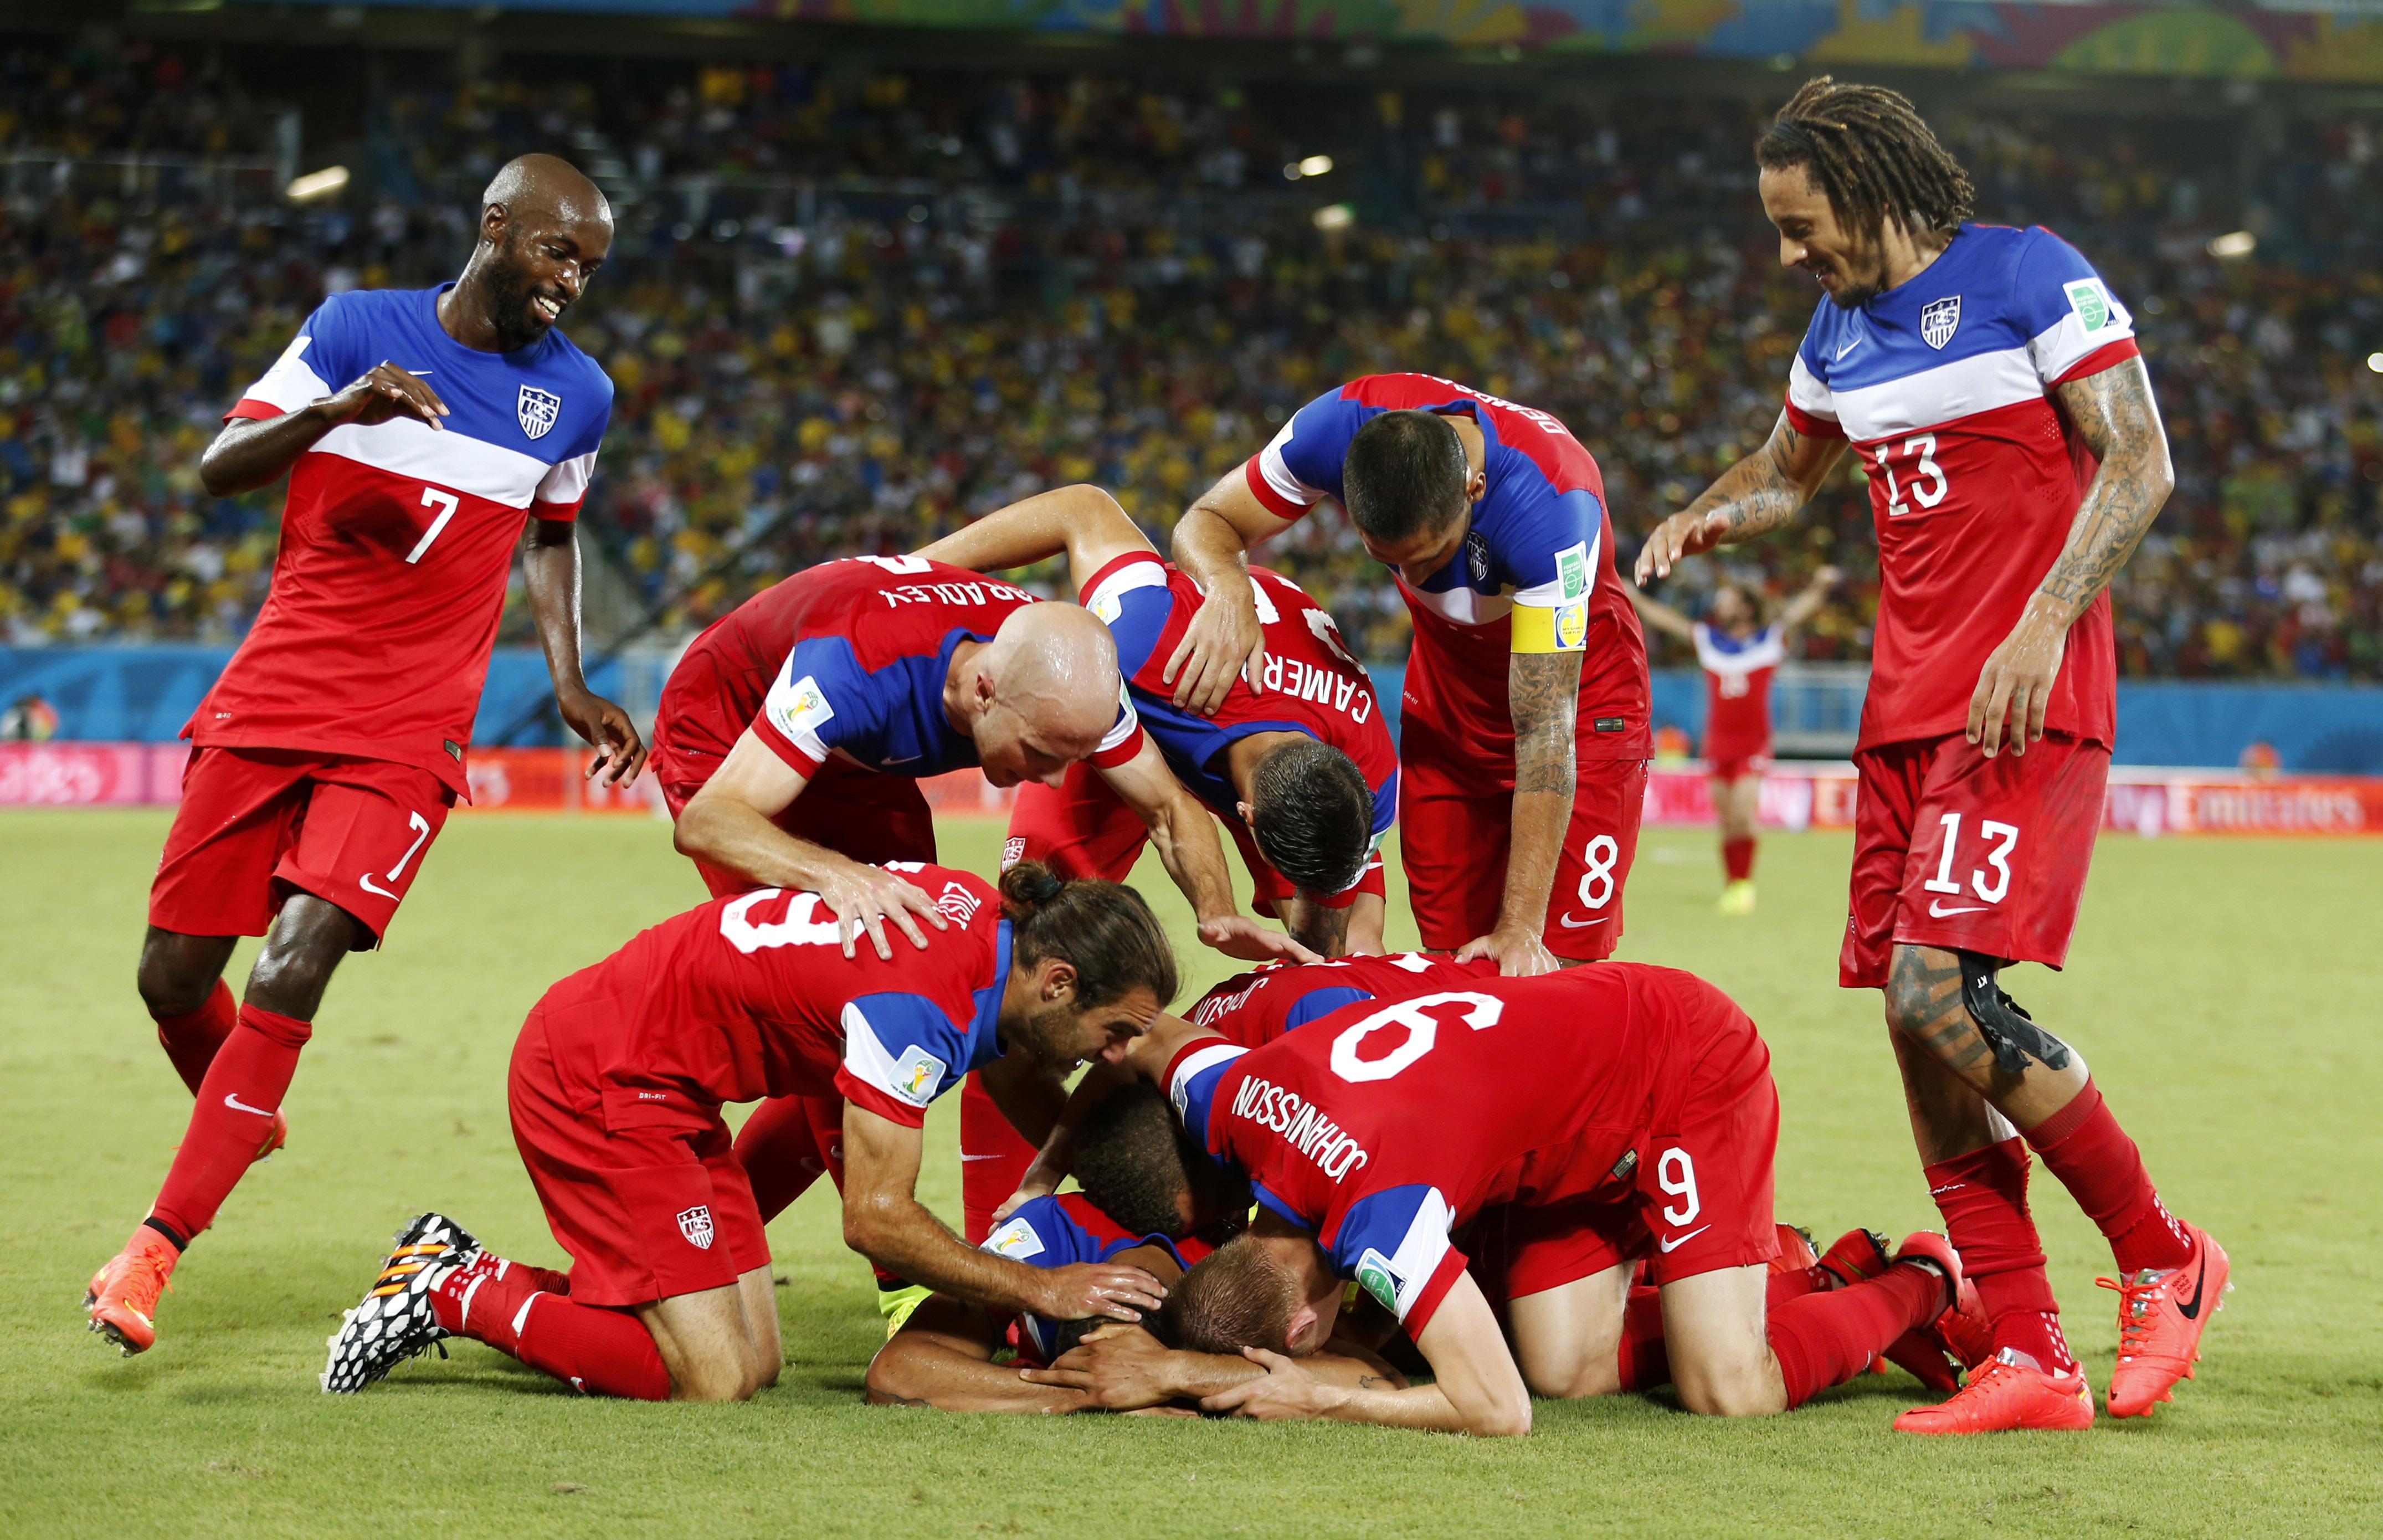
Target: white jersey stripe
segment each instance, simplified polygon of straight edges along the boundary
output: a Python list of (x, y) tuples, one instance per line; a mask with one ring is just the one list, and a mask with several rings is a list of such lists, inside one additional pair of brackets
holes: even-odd
[(584, 499), (591, 478), (597, 452), (592, 450), (556, 462), (539, 484), (535, 494), (535, 500), (540, 503), (574, 506)]
[(1775, 668), (1784, 661), (1784, 635), (1774, 627), (1742, 648), (1731, 652), (1712, 644), (1710, 629), (1700, 622), (1693, 628), (1693, 639), (1700, 668), (1716, 675), (1743, 677), (1764, 668)]
[(1798, 354), (1792, 358), (1787, 398), (1799, 412), (1829, 423), (1838, 422), (1838, 413), (1829, 390), (1818, 381)]
[(1286, 501), (1303, 507), (1313, 506), (1326, 496), (1324, 492), (1305, 485), (1290, 470), (1281, 449), (1290, 438), (1296, 421), (1296, 416), (1289, 420), (1260, 453), (1259, 467), (1270, 489)]
[(320, 377), (304, 357), (314, 339), (310, 335), (298, 336), (265, 375), (243, 393), (241, 400), (260, 400), (285, 413), (333, 394), (334, 388)]
[(1834, 413), (1849, 440), (1864, 444), (1898, 434), (1928, 431), (1968, 416), (2043, 399), (2046, 390), (2026, 349), (2015, 348), (1977, 354), (1869, 387), (1832, 392)]
[[(554, 467), (530, 455), (475, 439), (454, 429), (438, 430), (412, 418), (397, 418), (370, 427), (350, 423), (332, 429), (307, 452), (331, 454), (405, 478), (414, 479), (516, 509), (527, 509)], [(549, 497), (549, 501), (576, 500)], [(583, 458), (592, 464), (592, 453)]]

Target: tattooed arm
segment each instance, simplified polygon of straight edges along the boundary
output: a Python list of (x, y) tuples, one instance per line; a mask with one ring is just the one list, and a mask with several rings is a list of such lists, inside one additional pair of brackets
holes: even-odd
[(2006, 744), (2015, 756), (2042, 736), (2049, 697), (2062, 660), (2067, 633), (2130, 558), (2173, 489), (2174, 479), (2165, 431), (2142, 359), (2136, 358), (2056, 388), (2061, 407), (2099, 462), (2098, 472), (2080, 503), (2059, 557), (2030, 599), (2018, 624), (1984, 664), (1970, 706), (1966, 736), (1990, 758)]
[(1844, 438), (1809, 437), (1796, 430), (1784, 412), (1760, 450), (1733, 464), (1685, 510), (1662, 522), (1649, 536), (1636, 564), (1636, 579), (1640, 585), (1669, 574), (1676, 561), (1727, 544), (1750, 539), (1787, 525), (1821, 484), (1846, 447)]
[(1458, 960), (1488, 956), (1498, 961), (1502, 977), (1529, 976), (1554, 971), (1557, 964), (1541, 939), (1562, 844), (1576, 794), (1575, 726), (1583, 655), (1579, 652), (1514, 653), (1510, 659), (1510, 708), (1515, 740), (1515, 770), (1510, 851), (1502, 899), (1495, 929), (1459, 949)]

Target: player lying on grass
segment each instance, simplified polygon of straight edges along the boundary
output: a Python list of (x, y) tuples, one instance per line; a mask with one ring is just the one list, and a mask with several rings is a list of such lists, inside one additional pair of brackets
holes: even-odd
[(1175, 992), (1178, 974), (1163, 930), (1131, 890), (1099, 881), (1064, 882), (1032, 864), (1006, 874), (1000, 893), (972, 875), (925, 866), (904, 873), (933, 893), (945, 928), (891, 962), (864, 948), (845, 957), (843, 927), (818, 894), (769, 889), (714, 901), (641, 933), (612, 956), (556, 984), (529, 1013), (511, 1062), (508, 1094), (514, 1136), (556, 1239), (574, 1259), (565, 1295), (544, 1272), (512, 1266), (440, 1214), (425, 1214), (401, 1236), (378, 1279), (331, 1340), (323, 1388), (354, 1392), (446, 1335), (469, 1336), (588, 1391), (641, 1398), (739, 1399), (775, 1381), (779, 1363), (777, 1314), (762, 1226), (720, 1110), (724, 1103), (792, 1094), (845, 1097), (845, 1239), (877, 1264), (961, 1300), (1063, 1320), (1101, 1313), (1131, 1322), (1160, 1304), (1165, 1290), (1142, 1269), (1107, 1263), (1040, 1270), (965, 1246), (915, 1199), (926, 1107), (967, 1072), (986, 1072), (996, 1095), (1052, 1079), (1088, 1057), (1116, 1055)]
[[(1268, 1373), (1205, 1400), (1208, 1409), (1264, 1417), (1320, 1417), (1483, 1434), (1527, 1433), (1531, 1394), (1577, 1398), (1618, 1389), (1616, 1356), (1636, 1261), (1644, 1258), (1660, 1300), (1671, 1377), (1689, 1410), (1725, 1416), (1778, 1412), (1861, 1371), (1882, 1349), (1957, 1307), (1959, 1266), (1940, 1236), (1913, 1235), (1886, 1272), (1838, 1291), (1810, 1293), (1767, 1312), (1769, 1264), (1780, 1252), (1770, 1205), (1778, 1103), (1755, 1026), (1721, 992), (1685, 973), (1631, 963), (1545, 977), (1480, 979), (1394, 1002), (1358, 1001), (1253, 1051), (1194, 1024), (1164, 1017), (1121, 1061), (1167, 1089), (1195, 1141), (1249, 1176), (1262, 1211), (1250, 1230), (1185, 1275), (1168, 1318), (1183, 1347), (1244, 1350)], [(1433, 1371), (1434, 1384), (1400, 1390), (1325, 1386), (1297, 1363), (1331, 1331), (1344, 1279), (1353, 1279), (1399, 1321)], [(1500, 1277), (1513, 1348), (1453, 1234), (1499, 1209)]]
[[(1254, 906), (1321, 956), (1381, 951), (1385, 888), (1377, 850), (1397, 812), (1397, 756), (1366, 674), (1343, 644), (1333, 618), (1288, 578), (1257, 567), (1249, 575), (1266, 641), (1266, 672), (1254, 682), (1235, 679), (1211, 715), (1177, 708), (1159, 671), (1203, 601), (1190, 578), (1166, 562), (1111, 496), (1094, 487), (1058, 488), (995, 511), (920, 550), (919, 557), (980, 571), (1011, 570), (1066, 555), (1072, 586), (1117, 641), (1119, 666), (1144, 729), (1158, 745), (1171, 770), (1235, 835), (1258, 891)], [(1077, 765), (1059, 786), (1020, 786), (1006, 857), (1042, 860), (1066, 874), (1123, 879), (1147, 836), (1112, 790)]]
[[(183, 731), (194, 745), (151, 893), (137, 981), (162, 1048), (197, 1101), (149, 1214), (86, 1288), (88, 1324), (130, 1355), (154, 1344), (156, 1302), (174, 1269), (250, 1167), (285, 1141), (284, 1099), (331, 977), (349, 953), (378, 948), (457, 797), (469, 795), (464, 760), (517, 548), (527, 601), (565, 724), (604, 751), (586, 772), (617, 784), (636, 777), (645, 750), (626, 711), (588, 691), (581, 669), (575, 524), (612, 400), (609, 377), (554, 326), (603, 264), (614, 233), (610, 207), (595, 185), (562, 160), (533, 154), (507, 164), (484, 191), (475, 245), (459, 279), (433, 290), (354, 291), (325, 300), (269, 370), (241, 394), (198, 467), (208, 493), (224, 498), (290, 478), (271, 588), (252, 629)], [(222, 976), (240, 935), (266, 936), (237, 1007)]]
[(1770, 695), (1773, 675), (1795, 632), (1818, 612), (1842, 573), (1825, 565), (1769, 624), (1761, 624), (1754, 598), (1736, 583), (1722, 583), (1711, 595), (1703, 619), (1697, 621), (1630, 585), (1624, 587), (1645, 624), (1692, 643), (1707, 683), (1707, 707), (1700, 751), (1706, 762), (1720, 831), (1725, 885), (1716, 909), (1728, 917), (1752, 914), (1755, 905), (1754, 868), (1760, 789), (1771, 762), (1772, 734)]
[(2171, 1215), (2081, 1057), (2015, 1004), (1997, 980), (2012, 962), (2065, 963), (2100, 826), (2115, 730), (2116, 655), (2108, 585), (2158, 515), (2174, 480), (2164, 428), (2128, 312), (2084, 257), (2050, 232), (1973, 223), (1971, 179), (1902, 95), (1821, 77), (1805, 84), (1756, 143), (1759, 195), (1785, 266), (1809, 271), (1823, 291), (1790, 369), (1784, 409), (1769, 440), (1648, 535), (1636, 563), (1642, 584), (1687, 557), (1788, 526), (1850, 447), (1864, 466), (1879, 545), (1881, 586), (1871, 675), (1856, 752), (1858, 810), (1840, 984), (1881, 990), (1927, 1183), (1994, 1324), (1996, 1359), (1950, 1403), (1908, 1411), (1896, 1426), (1921, 1435), (2091, 1427), (2093, 1394), (2063, 1333), (2027, 1194), (2031, 1149), (2108, 1238), (2118, 1268), (2118, 1355), (2106, 1397), (2113, 1416), (2148, 1416), (2193, 1369), (2203, 1331), (2224, 1300), (2229, 1263), (2211, 1235)]
[[(1059, 1412), (1148, 1407), (1167, 1399), (1144, 1391), (1153, 1376), (1221, 1389), (1260, 1372), (1242, 1358), (1168, 1354), (1141, 1326), (997, 1312), (942, 1295), (920, 1304), (874, 1358), (867, 1374), (871, 1403), (931, 1406), (951, 1411)], [(1115, 1085), (1084, 1114), (1076, 1175), (1082, 1191), (1034, 1200), (1013, 1212), (982, 1245), (985, 1250), (1043, 1268), (1094, 1261), (1142, 1267), (1167, 1286), (1246, 1221), (1248, 1186), (1191, 1148), (1166, 1099), (1145, 1084)], [(1111, 1353), (1104, 1393), (1031, 1381), (1020, 1370), (1045, 1367), (1107, 1326), (1139, 1339), (1141, 1350)], [(1372, 1355), (1336, 1352), (1318, 1355), (1310, 1367), (1337, 1383), (1404, 1382)], [(1130, 1361), (1143, 1372), (1130, 1378), (1115, 1367)], [(992, 1361), (1005, 1349), (1016, 1349), (1014, 1363)], [(1185, 1369), (1175, 1360), (1197, 1356), (1203, 1362)]]
[[(1264, 675), (1249, 683), (1235, 679), (1212, 716), (1177, 708), (1159, 670), (1203, 602), (1190, 578), (1167, 566), (1108, 493), (1081, 485), (1052, 491), (995, 511), (918, 553), (922, 557), (976, 569), (1011, 569), (1066, 554), (1072, 583), (1088, 609), (1109, 626), (1137, 712), (1173, 775), (1233, 832), (1256, 886), (1255, 911), (1282, 918), (1290, 934), (1321, 955), (1380, 951), (1385, 882), (1376, 849), (1398, 810), (1398, 759), (1366, 673), (1341, 644), (1332, 618), (1287, 578), (1257, 567), (1248, 575), (1267, 638)], [(1067, 875), (1124, 880), (1147, 838), (1142, 821), (1098, 775), (1079, 764), (1060, 784), (1019, 787), (1004, 860), (1039, 859)], [(969, 1239), (987, 1233), (994, 1210), (1018, 1186), (1036, 1151), (972, 1090), (962, 1101), (963, 1192)]]

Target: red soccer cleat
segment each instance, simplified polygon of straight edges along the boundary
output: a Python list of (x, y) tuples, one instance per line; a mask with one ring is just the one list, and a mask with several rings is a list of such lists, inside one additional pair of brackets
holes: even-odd
[(2193, 1377), (2202, 1332), (2211, 1316), (2223, 1308), (2223, 1298), (2229, 1287), (2229, 1256), (2208, 1233), (2186, 1225), (2194, 1240), (2194, 1253), (2183, 1266), (2162, 1272), (2144, 1270), (2125, 1280), (2097, 1279), (2098, 1285), (2120, 1293), (2118, 1356), (2107, 1394), (2107, 1407), (2113, 1417), (2150, 1417), (2157, 1403), (2171, 1401), (2178, 1379)]
[(154, 1315), (160, 1294), (170, 1287), (170, 1275), (180, 1253), (162, 1234), (145, 1224), (137, 1227), (122, 1250), (97, 1272), (88, 1285), (85, 1302), (90, 1330), (105, 1336), (126, 1357), (146, 1350), (155, 1340)]
[(1891, 1264), (1888, 1245), (1883, 1233), (1857, 1227), (1837, 1238), (1816, 1261), (1836, 1279), (1834, 1287), (1844, 1287), (1883, 1274)]
[(1909, 1409), (1895, 1419), (1895, 1430), (1921, 1435), (1965, 1435), (2012, 1430), (2081, 1431), (2091, 1428), (2094, 1416), (2091, 1393), (2082, 1375), (2056, 1376), (2018, 1361), (2008, 1353), (1990, 1358), (1973, 1373), (1967, 1386), (1942, 1404)]
[(1768, 1272), (1772, 1275), (1800, 1271), (1811, 1267), (1819, 1261), (1809, 1232), (1802, 1227), (1779, 1222), (1775, 1227), (1780, 1254), (1768, 1264)]
[(288, 1127), (285, 1116), (278, 1110), (273, 1114), (266, 1136), (253, 1158), (252, 1164), (260, 1163), (268, 1159), (287, 1143)]

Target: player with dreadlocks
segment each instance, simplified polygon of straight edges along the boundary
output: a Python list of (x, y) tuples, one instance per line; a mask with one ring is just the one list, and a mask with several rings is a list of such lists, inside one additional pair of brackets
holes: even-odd
[(1994, 1325), (1995, 1352), (1951, 1401), (1906, 1412), (1895, 1426), (1920, 1434), (2091, 1426), (2093, 1397), (2065, 1341), (2024, 1191), (2031, 1147), (2110, 1239), (2118, 1266), (2120, 1349), (2105, 1402), (2112, 1416), (2145, 1416), (2192, 1372), (2202, 1331), (2226, 1290), (2227, 1254), (2205, 1232), (2170, 1217), (2079, 1054), (2030, 1019), (1996, 982), (2008, 963), (2063, 963), (2101, 817), (2115, 723), (2115, 652), (2107, 589), (2174, 486), (2165, 434), (2127, 311), (2082, 256), (2050, 232), (1971, 223), (1972, 183), (1902, 95), (1821, 77), (1798, 91), (1756, 143), (1761, 203), (1779, 233), (1782, 265), (1812, 272), (1825, 293), (1791, 367), (1785, 407), (1769, 440), (1650, 535), (1636, 566), (1642, 585), (1686, 557), (1787, 526), (1851, 444), (1869, 480), (1883, 575), (1871, 683), (1856, 753), (1861, 786), (1842, 985), (1881, 989), (1932, 1193)]

